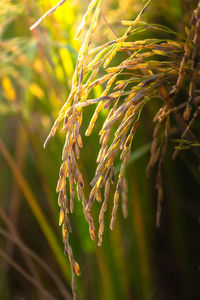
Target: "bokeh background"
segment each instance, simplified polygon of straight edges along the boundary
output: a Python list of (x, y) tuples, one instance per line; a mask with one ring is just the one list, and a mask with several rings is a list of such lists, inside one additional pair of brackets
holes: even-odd
[[(71, 277), (68, 258), (64, 256), (61, 231), (58, 225), (59, 208), (57, 202), (56, 187), (65, 135), (58, 132), (44, 151), (43, 143), (69, 93), (78, 51), (85, 35), (78, 41), (74, 40), (75, 33), (87, 8), (89, 1), (69, 0), (53, 14), (45, 19), (39, 27), (30, 33), (29, 28), (39, 17), (56, 4), (57, 0), (18, 1), (0, 0), (0, 7), (0, 296), (0, 300), (71, 299)], [(75, 212), (72, 217), (73, 231), (70, 238), (76, 260), (80, 263), (82, 275), (78, 278), (78, 292), (80, 300), (119, 300), (126, 299), (187, 300), (200, 299), (199, 283), (200, 253), (199, 228), (200, 196), (199, 188), (200, 176), (197, 167), (198, 163), (190, 151), (181, 152), (176, 161), (170, 160), (174, 142), (170, 142), (163, 170), (165, 198), (160, 228), (155, 227), (156, 211), (156, 195), (155, 182), (156, 172), (152, 173), (150, 179), (146, 175), (146, 168), (150, 155), (150, 145), (154, 125), (151, 121), (156, 109), (152, 106), (147, 107), (143, 115), (135, 138), (132, 157), (126, 173), (129, 185), (128, 219), (124, 220), (120, 208), (113, 233), (109, 229), (109, 218), (112, 207), (111, 202), (105, 217), (105, 231), (102, 247), (98, 247), (90, 238), (80, 202), (75, 201)], [(143, 20), (168, 26), (182, 34), (198, 1), (180, 0), (169, 0), (153, 1), (143, 16)], [(107, 0), (102, 3), (102, 12), (117, 34), (122, 34), (124, 29), (120, 22), (124, 19), (134, 19), (142, 7), (144, 2), (133, 0)], [(89, 194), (89, 183), (94, 175), (98, 150), (98, 130), (103, 123), (104, 112), (102, 112), (92, 136), (83, 139), (80, 163), (86, 184), (85, 194)], [(101, 16), (92, 46), (97, 46), (115, 38), (112, 31)], [(93, 109), (86, 109), (82, 126), (83, 134), (89, 123)], [(96, 203), (92, 213), (97, 225), (100, 206)], [(98, 97), (102, 91), (100, 87), (94, 89), (94, 97)]]

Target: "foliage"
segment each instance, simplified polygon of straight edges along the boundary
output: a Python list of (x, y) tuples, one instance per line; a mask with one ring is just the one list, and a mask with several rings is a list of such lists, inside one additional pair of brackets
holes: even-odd
[[(57, 235), (55, 217), (58, 213), (55, 203), (54, 188), (64, 134), (66, 138), (62, 153), (62, 159), (57, 187), (60, 210), (59, 223), (62, 227), (62, 235), (66, 254), (69, 258), (72, 274), (72, 290), (74, 299), (78, 298), (76, 293), (75, 274), (80, 275), (80, 268), (74, 257), (84, 265), (83, 253), (76, 250), (79, 244), (87, 253), (88, 261), (93, 261), (96, 256), (94, 278), (89, 274), (88, 279), (92, 287), (91, 291), (85, 291), (83, 279), (79, 282), (80, 297), (94, 299), (127, 299), (132, 296), (127, 278), (134, 284), (135, 299), (147, 299), (154, 287), (147, 244), (151, 245), (153, 241), (147, 238), (148, 224), (153, 232), (154, 216), (148, 223), (145, 208), (153, 215), (155, 208), (151, 209), (146, 200), (151, 198), (151, 191), (143, 172), (148, 159), (145, 155), (150, 147), (143, 136), (147, 127), (152, 128), (151, 124), (155, 122), (147, 171), (148, 176), (153, 167), (157, 164), (157, 174), (154, 181), (157, 191), (157, 210), (156, 225), (160, 226), (162, 204), (164, 199), (163, 178), (163, 166), (165, 158), (172, 149), (168, 149), (168, 144), (172, 142), (175, 146), (172, 158), (176, 158), (180, 150), (190, 150), (199, 161), (198, 137), (199, 95), (199, 26), (200, 4), (191, 7), (191, 20), (184, 32), (171, 26), (150, 21), (151, 4), (155, 9), (153, 1), (147, 1), (142, 8), (138, 1), (133, 8), (141, 11), (133, 21), (122, 21), (120, 26), (118, 19), (126, 16), (132, 19), (134, 10), (124, 11), (132, 5), (123, 1), (109, 1), (105, 4), (99, 0), (91, 1), (76, 34), (76, 39), (86, 34), (78, 53), (79, 43), (73, 40), (75, 30), (74, 19), (79, 20), (76, 1), (73, 5), (63, 1), (52, 1), (51, 6), (44, 4), (44, 11), (49, 11), (32, 26), (31, 14), (36, 19), (37, 4), (30, 5), (26, 0), (18, 5), (6, 0), (1, 10), (3, 18), (1, 29), (3, 71), (1, 75), (3, 103), (1, 109), (5, 116), (12, 116), (11, 122), (17, 122), (17, 133), (16, 162), (11, 157), (4, 143), (0, 139), (0, 150), (16, 178), (13, 187), (13, 198), (9, 209), (10, 219), (1, 208), (1, 218), (7, 224), (13, 219), (14, 224), (18, 223), (17, 216), (19, 211), (21, 191), (46, 238), (54, 257), (63, 273), (60, 277), (68, 282), (70, 277)], [(12, 265), (37, 288), (38, 292), (49, 299), (71, 298), (60, 279), (45, 264), (44, 271), (51, 274), (59, 289), (50, 296), (51, 284), (45, 287), (41, 278), (41, 272), (36, 271), (31, 258), (26, 256), (27, 264), (31, 271), (33, 279), (1, 250), (0, 255)], [(63, 122), (62, 132), (56, 135), (54, 142), (50, 143), (45, 151), (41, 151), (41, 144), (49, 125), (49, 119), (57, 118), (44, 145), (55, 135), (59, 125)], [(10, 37), (14, 26), (21, 27), (21, 21), (14, 19), (18, 13), (26, 20), (26, 28), (31, 27), (33, 34), (32, 40), (29, 32), (20, 32), (21, 36)], [(2, 231), (1, 234), (20, 246), (22, 253), (27, 249), (11, 225), (8, 232)], [(130, 222), (134, 223), (133, 233), (137, 246), (129, 246), (130, 240), (133, 245), (132, 233), (124, 240), (123, 251), (119, 249), (121, 244), (120, 240), (130, 226)], [(97, 249), (89, 239), (84, 219), (88, 222), (91, 239), (95, 240), (95, 227), (98, 226), (98, 245), (104, 247)], [(128, 262), (127, 252), (130, 247), (135, 253), (134, 272)], [(124, 217), (130, 215), (125, 224), (119, 214), (119, 222), (115, 224), (120, 200)], [(170, 10), (176, 18), (183, 5), (177, 3), (177, 11)], [(136, 165), (140, 157), (140, 164), (135, 173), (131, 163), (134, 159)], [(24, 168), (25, 159), (28, 159), (29, 171), (26, 176)], [(100, 136), (100, 150), (97, 152), (97, 131)], [(85, 279), (89, 267), (88, 263), (82, 273)], [(44, 20), (49, 27), (36, 27)], [(134, 189), (128, 195), (128, 186), (134, 183)], [(108, 219), (113, 231), (112, 236), (108, 232)], [(12, 253), (13, 245), (8, 242), (8, 253)], [(94, 154), (97, 154), (96, 172), (93, 160)], [(165, 1), (162, 8), (164, 12), (169, 3)], [(108, 21), (105, 12), (113, 12)], [(181, 226), (175, 217), (173, 222), (177, 227)], [(96, 134), (86, 139), (83, 135), (89, 136), (93, 130)], [(129, 173), (128, 184), (125, 173), (127, 168)], [(98, 271), (102, 274), (100, 283), (98, 279)], [(146, 121), (147, 110), (152, 111)], [(65, 103), (66, 88), (69, 96)], [(37, 199), (41, 200), (45, 195), (45, 201), (39, 203)], [(97, 104), (95, 111), (92, 116), (92, 108)], [(195, 177), (200, 178), (193, 167)], [(21, 14), (26, 7), (26, 16)], [(143, 185), (136, 184), (137, 178)], [(92, 188), (89, 192), (89, 180)], [(40, 181), (40, 190), (36, 189)], [(138, 141), (141, 146), (137, 151)], [(73, 228), (73, 235), (68, 239)], [(12, 143), (7, 137), (8, 145)], [(180, 246), (185, 243), (181, 239)], [(75, 217), (69, 215), (74, 212)]]
[[(120, 160), (122, 161), (115, 189), (110, 225), (113, 230), (119, 203), (120, 193), (122, 197), (122, 209), (124, 217), (128, 216), (127, 203), (127, 182), (125, 178), (125, 168), (129, 161), (133, 139), (142, 116), (142, 111), (147, 102), (154, 102), (156, 98), (160, 98), (164, 103), (155, 115), (154, 120), (157, 124), (154, 130), (151, 151), (151, 155), (147, 170), (148, 175), (153, 166), (158, 162), (158, 169), (156, 187), (158, 192), (157, 215), (156, 225), (160, 226), (161, 203), (163, 202), (162, 169), (168, 142), (168, 137), (171, 130), (170, 119), (175, 112), (175, 120), (182, 123), (184, 128), (181, 139), (188, 135), (192, 139), (197, 140), (191, 130), (192, 125), (199, 114), (199, 97), (197, 87), (197, 81), (199, 77), (199, 58), (200, 42), (199, 38), (200, 26), (199, 20), (200, 8), (200, 2), (190, 20), (191, 28), (187, 28), (187, 36), (181, 41), (175, 41), (167, 39), (151, 38), (133, 41), (134, 37), (139, 33), (151, 30), (158, 30), (170, 34), (177, 34), (164, 26), (146, 23), (141, 21), (141, 17), (151, 1), (148, 1), (134, 21), (122, 21), (122, 24), (129, 27), (124, 34), (116, 39), (89, 51), (90, 45), (97, 25), (101, 7), (101, 0), (92, 0), (75, 37), (79, 37), (93, 11), (89, 28), (78, 55), (78, 60), (72, 82), (72, 88), (68, 99), (62, 108), (46, 141), (45, 147), (51, 137), (54, 136), (61, 121), (63, 120), (62, 132), (66, 132), (66, 140), (62, 154), (62, 161), (57, 188), (59, 195), (58, 203), (61, 208), (60, 212), (59, 225), (62, 225), (62, 233), (65, 246), (65, 252), (69, 258), (73, 275), (72, 286), (74, 298), (76, 300), (74, 273), (80, 276), (80, 269), (73, 256), (72, 250), (69, 244), (69, 234), (72, 230), (69, 219), (69, 212), (73, 213), (75, 196), (74, 185), (76, 185), (78, 199), (81, 200), (85, 217), (89, 225), (90, 237), (95, 241), (95, 229), (93, 220), (90, 213), (94, 200), (102, 202), (101, 190), (104, 186), (104, 195), (99, 217), (98, 243), (101, 247), (104, 228), (104, 215), (107, 210), (107, 205), (109, 198), (110, 184), (114, 184), (115, 160), (120, 150)], [(109, 109), (109, 112), (99, 133), (101, 147), (97, 159), (98, 165), (93, 179), (90, 183), (92, 187), (88, 202), (84, 195), (84, 180), (78, 165), (79, 153), (79, 148), (82, 148), (82, 139), (80, 133), (83, 107), (98, 103), (96, 110), (85, 133), (86, 137), (91, 134), (101, 109)], [(182, 87), (184, 79), (188, 86), (188, 100), (179, 104), (174, 104), (175, 98)], [(99, 98), (88, 99), (92, 89), (98, 85), (104, 85), (103, 91)], [(125, 58), (116, 66), (108, 67), (117, 54), (126, 53), (129, 58)], [(178, 151), (183, 143), (182, 139), (174, 152), (173, 157), (177, 156)], [(66, 176), (68, 179), (70, 192), (68, 196), (66, 185)], [(162, 126), (164, 128), (159, 141), (159, 137)], [(118, 120), (118, 127), (114, 126)], [(94, 58), (89, 57), (96, 54)]]

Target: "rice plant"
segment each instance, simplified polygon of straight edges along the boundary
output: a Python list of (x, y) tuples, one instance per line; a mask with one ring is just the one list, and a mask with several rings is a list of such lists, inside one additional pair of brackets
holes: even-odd
[[(194, 199), (198, 200), (199, 166), (199, 31), (200, 1), (168, 1), (92, 0), (83, 16), (83, 11), (88, 4), (80, 1), (53, 0), (36, 2), (3, 0), (0, 6), (0, 19), (1, 69), (0, 140), (1, 167), (0, 184), (1, 195), (0, 216), (1, 222), (0, 235), (3, 240), (0, 251), (1, 262), (0, 269), (2, 280), (0, 284), (0, 299), (23, 299), (71, 299), (70, 288), (71, 273), (73, 299), (131, 299), (198, 299), (197, 285), (198, 261), (197, 232), (199, 207)], [(58, 208), (55, 197), (56, 177), (61, 162), (57, 186)], [(57, 222), (58, 214), (64, 246), (64, 253)], [(42, 150), (42, 144), (53, 121), (53, 126)], [(185, 186), (181, 186), (181, 176), (187, 179)], [(10, 270), (9, 265), (13, 267), (21, 276)]]
[[(148, 0), (134, 21), (121, 21), (124, 28), (124, 33), (113, 40), (94, 48), (90, 47), (95, 35), (96, 29), (101, 12), (101, 0), (94, 0), (90, 3), (81, 23), (75, 38), (80, 37), (86, 25), (88, 25), (84, 40), (80, 49), (73, 78), (71, 91), (57, 118), (45, 143), (44, 148), (55, 134), (62, 121), (62, 127), (61, 132), (66, 134), (66, 140), (63, 148), (62, 159), (57, 187), (58, 201), (60, 208), (59, 224), (62, 228), (62, 234), (66, 254), (69, 258), (72, 272), (72, 288), (74, 299), (77, 299), (75, 284), (75, 274), (80, 276), (80, 268), (74, 257), (69, 241), (69, 235), (72, 231), (70, 223), (70, 216), (74, 211), (74, 203), (77, 194), (78, 200), (82, 202), (82, 207), (92, 240), (95, 240), (95, 228), (91, 212), (95, 200), (102, 203), (99, 215), (98, 243), (101, 247), (104, 230), (104, 216), (107, 210), (108, 201), (113, 201), (113, 205), (110, 221), (110, 229), (113, 230), (117, 214), (118, 207), (121, 201), (123, 215), (126, 219), (128, 214), (127, 203), (127, 183), (125, 171), (130, 159), (134, 137), (140, 124), (143, 120), (143, 110), (146, 105), (154, 105), (155, 99), (160, 99), (160, 107), (152, 121), (156, 123), (153, 135), (150, 158), (147, 168), (148, 176), (152, 168), (157, 165), (156, 187), (157, 191), (157, 210), (156, 225), (160, 226), (163, 197), (162, 170), (169, 138), (173, 137), (172, 120), (180, 130), (180, 138), (176, 139), (177, 145), (171, 158), (175, 159), (179, 151), (192, 148), (199, 162), (198, 140), (192, 129), (195, 122), (200, 113), (199, 102), (199, 61), (200, 39), (200, 1), (192, 14), (189, 25), (184, 35), (180, 35), (169, 28), (158, 24), (153, 24), (142, 21), (142, 16), (152, 0)], [(101, 110), (106, 110), (107, 114), (99, 134), (100, 147), (95, 175), (90, 184), (92, 188), (88, 200), (84, 194), (84, 180), (79, 167), (80, 150), (83, 146), (80, 130), (83, 117), (83, 111), (86, 106), (96, 106), (95, 110), (85, 134), (87, 137), (91, 134)], [(90, 98), (93, 88), (99, 85), (103, 88), (102, 95), (97, 98)], [(138, 33), (145, 33), (150, 31), (155, 38), (151, 38), (139, 40), (137, 38)], [(186, 87), (183, 101), (177, 102), (177, 95)], [(116, 160), (119, 155), (121, 163), (119, 174), (116, 174)], [(111, 185), (114, 185), (115, 192), (112, 200), (109, 193)], [(164, 33), (162, 38), (156, 38), (157, 31)], [(116, 56), (121, 62), (116, 65), (115, 60)], [(60, 1), (57, 5), (62, 5), (65, 1)], [(174, 36), (173, 40), (167, 36)], [(31, 29), (38, 25), (39, 21)]]

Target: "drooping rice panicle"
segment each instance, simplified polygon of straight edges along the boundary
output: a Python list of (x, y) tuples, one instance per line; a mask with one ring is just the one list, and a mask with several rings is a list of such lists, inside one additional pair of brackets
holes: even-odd
[(184, 48), (184, 54), (180, 64), (179, 73), (178, 78), (176, 84), (173, 88), (170, 93), (170, 96), (175, 96), (182, 85), (184, 77), (184, 69), (185, 65), (190, 57), (191, 51), (191, 43), (193, 39), (195, 32), (195, 28), (196, 22), (200, 21), (199, 20), (200, 4), (199, 2), (196, 11), (195, 9), (191, 17), (190, 23), (191, 27), (191, 29), (187, 38)]
[[(69, 258), (72, 271), (72, 289), (75, 300), (77, 296), (75, 288), (75, 274), (80, 275), (80, 269), (73, 256), (73, 252), (69, 243), (69, 234), (72, 230), (69, 216), (76, 208), (76, 198), (81, 201), (84, 215), (89, 227), (90, 237), (95, 241), (95, 227), (91, 212), (94, 201), (100, 202), (101, 207), (99, 215), (98, 246), (102, 244), (104, 229), (104, 218), (110, 198), (110, 189), (112, 184), (114, 191), (113, 207), (111, 215), (110, 228), (113, 230), (119, 204), (121, 200), (122, 214), (127, 218), (128, 210), (127, 205), (128, 199), (127, 195), (128, 187), (125, 175), (126, 166), (129, 161), (135, 134), (140, 121), (143, 108), (152, 99), (162, 99), (162, 104), (155, 116), (153, 121), (157, 123), (154, 130), (149, 163), (147, 167), (147, 175), (157, 163), (158, 168), (156, 182), (157, 196), (157, 212), (156, 225), (160, 225), (163, 196), (163, 182), (162, 178), (164, 157), (167, 149), (168, 139), (170, 132), (170, 119), (172, 114), (178, 120), (177, 124), (181, 123), (182, 136), (174, 153), (174, 158), (185, 143), (183, 141), (189, 132), (196, 142), (186, 146), (197, 147), (198, 142), (190, 129), (199, 115), (199, 107), (200, 99), (196, 91), (196, 87), (199, 83), (199, 54), (200, 40), (199, 36), (200, 24), (199, 17), (200, 13), (200, 2), (191, 19), (191, 29), (185, 41), (174, 41), (167, 38), (163, 39), (154, 38), (132, 41), (131, 39), (135, 34), (150, 30), (158, 30), (170, 35), (176, 32), (163, 26), (141, 22), (141, 17), (151, 0), (148, 0), (134, 21), (123, 21), (123, 25), (128, 26), (124, 34), (116, 39), (91, 50), (90, 46), (99, 19), (101, 0), (92, 0), (77, 33), (78, 38), (86, 24), (91, 19), (87, 33), (79, 52), (76, 68), (73, 76), (71, 93), (62, 108), (57, 119), (54, 124), (45, 144), (49, 141), (50, 137), (54, 136), (61, 121), (63, 121), (62, 132), (66, 134), (66, 138), (62, 154), (62, 160), (57, 187), (58, 201), (60, 208), (59, 224), (62, 228), (65, 251)], [(97, 165), (95, 175), (91, 182), (91, 191), (87, 202), (84, 192), (84, 181), (78, 163), (82, 141), (80, 128), (82, 123), (82, 113), (85, 107), (97, 105), (85, 134), (87, 137), (91, 134), (100, 113), (104, 108), (107, 112), (102, 127), (99, 132), (100, 149), (97, 158)], [(173, 101), (183, 84), (183, 80), (189, 81), (189, 100), (178, 104)], [(93, 98), (89, 95), (98, 84), (104, 89), (99, 98)], [(115, 162), (120, 157), (120, 169), (118, 178), (116, 178)], [(117, 65), (113, 57), (121, 57), (122, 51), (126, 58), (120, 60)], [(185, 108), (185, 113), (181, 114)]]
[(161, 146), (160, 156), (158, 164), (158, 169), (156, 183), (157, 195), (157, 203), (156, 222), (156, 226), (159, 227), (160, 227), (160, 220), (162, 208), (162, 204), (164, 197), (163, 192), (162, 173), (163, 164), (165, 155), (167, 148), (168, 140), (168, 136), (170, 128), (170, 119), (169, 115), (168, 115), (165, 122), (164, 135), (163, 140)]
[[(184, 139), (186, 136), (188, 132), (192, 126), (197, 117), (199, 116), (200, 112), (200, 108), (198, 107), (195, 111), (193, 115), (193, 116), (188, 124), (188, 125), (184, 131), (181, 136), (181, 139)], [(172, 157), (174, 160), (177, 156), (179, 151), (180, 150), (176, 149), (173, 154)], [(182, 144), (181, 142), (178, 146), (179, 149), (182, 145)]]
[[(97, 25), (98, 19), (100, 12), (100, 8), (101, 0), (98, 0), (97, 3), (97, 5), (93, 15), (89, 29), (87, 33), (84, 41), (81, 47), (78, 55), (77, 68), (78, 73), (79, 73), (83, 64), (85, 59), (88, 52), (88, 48), (91, 42), (92, 38), (93, 35)], [(95, 1), (96, 3), (96, 0), (92, 0)]]
[[(194, 31), (193, 44), (194, 49), (193, 47), (191, 58), (192, 60), (191, 70), (193, 71), (193, 75), (189, 86), (189, 94), (188, 105), (187, 105), (183, 116), (185, 120), (188, 120), (190, 116), (191, 110), (191, 106), (193, 99), (195, 95), (196, 85), (196, 83), (198, 79), (199, 73), (199, 69), (198, 65), (200, 48), (200, 19), (198, 18), (194, 27)], [(200, 5), (197, 9), (196, 13), (197, 17), (200, 12)]]
[(128, 192), (128, 184), (126, 179), (124, 176), (122, 184), (122, 189), (121, 193), (122, 197), (122, 213), (124, 218), (127, 218), (128, 214), (128, 207), (127, 209), (128, 198), (127, 194)]
[[(85, 134), (87, 136), (89, 136), (91, 134), (92, 130), (94, 127), (96, 121), (98, 117), (99, 113), (103, 107), (103, 103), (101, 102), (100, 102), (97, 107), (94, 114), (91, 119), (89, 126), (86, 131)], [(110, 89), (118, 74), (115, 74), (115, 75), (110, 78), (109, 78), (108, 82), (106, 86), (106, 89), (103, 91), (102, 96), (103, 97), (107, 96), (108, 93)]]
[(158, 122), (154, 130), (153, 135), (153, 139), (151, 147), (151, 156), (149, 162), (147, 166), (146, 172), (149, 177), (150, 173), (150, 172), (153, 166), (154, 166), (158, 159), (160, 154), (160, 147), (158, 143), (158, 135), (160, 130), (161, 124), (161, 122)]
[(82, 32), (86, 24), (87, 20), (91, 14), (92, 12), (92, 11), (96, 5), (99, 1), (100, 0), (92, 0), (89, 5), (87, 11), (84, 16), (83, 15), (82, 21), (77, 31), (77, 33), (75, 37), (75, 39), (78, 39)]

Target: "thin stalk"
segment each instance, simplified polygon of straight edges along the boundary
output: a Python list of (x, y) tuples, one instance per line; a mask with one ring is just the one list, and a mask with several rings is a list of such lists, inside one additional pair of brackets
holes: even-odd
[(54, 233), (51, 228), (37, 201), (34, 195), (25, 179), (21, 173), (18, 167), (9, 153), (5, 145), (2, 140), (1, 138), (0, 140), (0, 151), (11, 169), (13, 174), (16, 178), (18, 185), (19, 185), (22, 192), (37, 221), (47, 240), (51, 248), (60, 267), (68, 283), (70, 279), (70, 277), (68, 265), (60, 247)]
[[(25, 253), (42, 267), (47, 273), (54, 281), (58, 288), (61, 294), (63, 295), (64, 299), (68, 299), (71, 300), (72, 298), (71, 294), (66, 289), (64, 285), (60, 279), (54, 271), (46, 264), (44, 260), (43, 260), (34, 252), (25, 245), (18, 235), (17, 231), (16, 233), (15, 231), (15, 235), (5, 230), (0, 228), (0, 234), (14, 243)], [(12, 224), (8, 217), (3, 211), (1, 207), (0, 208), (0, 214), (3, 219), (4, 217), (4, 221), (9, 224), (6, 224), (10, 227), (11, 224), (12, 227)]]
[(16, 269), (16, 270), (30, 282), (39, 289), (42, 294), (46, 297), (46, 299), (52, 300), (56, 300), (58, 298), (56, 298), (50, 294), (47, 290), (42, 287), (37, 280), (36, 280), (31, 276), (18, 264), (14, 261), (1, 249), (0, 250), (0, 256)]

